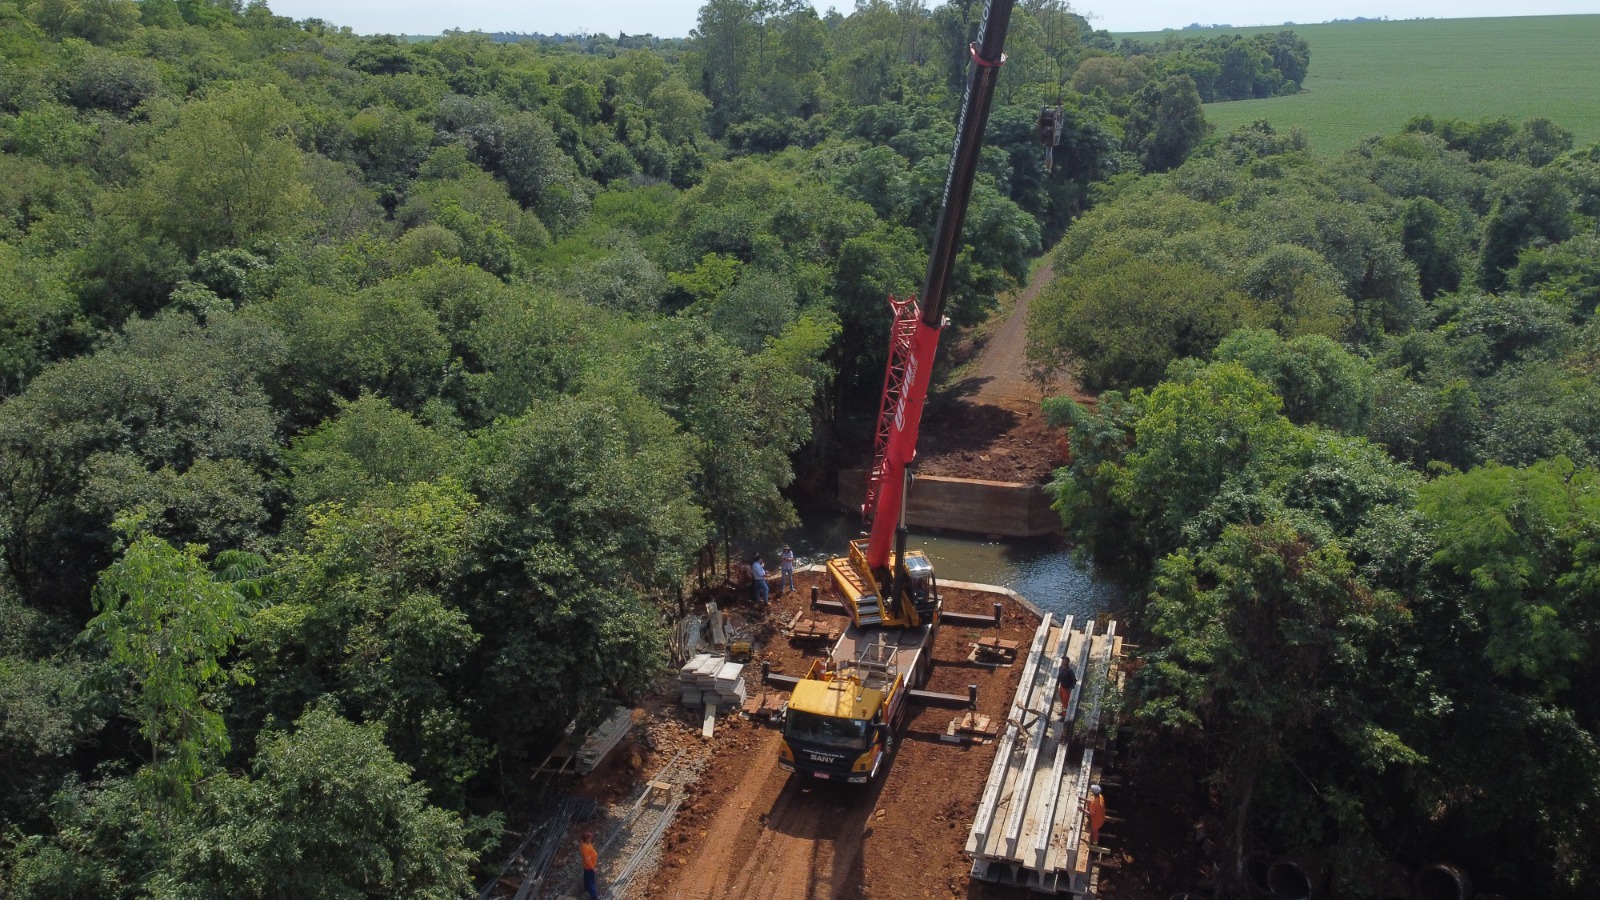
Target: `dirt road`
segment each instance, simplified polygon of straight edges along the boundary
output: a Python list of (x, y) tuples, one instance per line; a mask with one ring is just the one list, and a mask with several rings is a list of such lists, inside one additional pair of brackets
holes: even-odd
[(768, 762), (750, 767), (709, 825), (703, 850), (681, 878), (672, 897), (693, 900), (739, 897), (755, 900), (806, 900), (855, 894), (862, 881), (859, 834), (872, 810), (871, 797), (847, 785), (811, 785), (776, 768), (779, 732), (766, 729), (752, 748), (754, 757)]
[(1026, 483), (1046, 481), (1064, 461), (1063, 432), (1046, 425), (1039, 402), (1049, 396), (1070, 396), (1085, 400), (1068, 378), (1059, 378), (1045, 385), (1028, 378), (1025, 358), (1027, 319), (1034, 300), (1054, 276), (1048, 258), (1041, 261), (1028, 285), (1007, 302), (995, 327), (987, 336), (969, 340), (981, 345), (962, 375), (930, 397), (918, 453), (922, 474)]
[(1053, 278), (1053, 269), (1047, 256), (1041, 259), (1028, 284), (1015, 298), (1006, 318), (986, 341), (969, 378), (976, 383), (976, 390), (970, 397), (975, 404), (997, 406), (1015, 411), (1035, 410), (1043, 397), (1060, 395), (1071, 388), (1064, 379), (1045, 385), (1028, 379), (1025, 359), (1027, 318), (1033, 302), (1041, 291)]

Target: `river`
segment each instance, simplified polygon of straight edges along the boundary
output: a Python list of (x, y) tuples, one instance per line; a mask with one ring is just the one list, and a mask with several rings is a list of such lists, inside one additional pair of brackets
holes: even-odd
[[(912, 532), (908, 536), (908, 549), (922, 549), (932, 561), (937, 578), (990, 584), (1011, 588), (1040, 608), (1058, 615), (1090, 616), (1110, 607), (1120, 594), (1111, 582), (1097, 577), (1091, 568), (1076, 561), (1060, 539), (1048, 538), (995, 541), (942, 534)], [(846, 552), (848, 541), (860, 533), (860, 519), (837, 512), (802, 513), (802, 525), (784, 535), (800, 561), (817, 563)]]

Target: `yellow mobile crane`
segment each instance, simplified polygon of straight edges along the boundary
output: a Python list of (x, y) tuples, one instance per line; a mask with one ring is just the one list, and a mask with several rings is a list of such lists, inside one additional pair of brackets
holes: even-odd
[(852, 620), (827, 660), (819, 660), (794, 686), (787, 708), (779, 763), (782, 768), (816, 777), (862, 783), (870, 781), (880, 770), (904, 717), (911, 692), (925, 685), (942, 610), (932, 565), (921, 551), (906, 552), (905, 499), (923, 405), (944, 318), (942, 312), (1000, 66), (1014, 0), (988, 0), (975, 42), (970, 45), (971, 63), (943, 197), (919, 304), (916, 297), (889, 300), (893, 316), (888, 363), (863, 514), (870, 523), (870, 537), (851, 542), (848, 555), (828, 561), (827, 570)]

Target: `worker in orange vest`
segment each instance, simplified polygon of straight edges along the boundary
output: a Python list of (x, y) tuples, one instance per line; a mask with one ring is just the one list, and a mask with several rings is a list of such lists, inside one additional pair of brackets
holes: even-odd
[(1090, 793), (1083, 803), (1087, 814), (1090, 834), (1090, 843), (1097, 846), (1099, 842), (1098, 836), (1106, 817), (1106, 808), (1101, 786), (1097, 784), (1092, 784), (1089, 789)]
[(597, 852), (593, 845), (593, 831), (583, 831), (582, 836), (582, 842), (580, 846), (580, 853), (582, 858), (584, 887), (590, 900), (598, 900), (597, 872), (598, 856)]

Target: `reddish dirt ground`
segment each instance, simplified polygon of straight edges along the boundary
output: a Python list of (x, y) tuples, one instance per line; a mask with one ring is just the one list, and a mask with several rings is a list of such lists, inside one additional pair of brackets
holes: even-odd
[(1065, 431), (1049, 427), (1036, 404), (1032, 409), (1016, 410), (959, 399), (943, 398), (929, 410), (919, 440), (919, 474), (1025, 483), (1044, 482), (1065, 462)]
[[(647, 734), (619, 747), (602, 770), (585, 779), (580, 791), (605, 803), (622, 804), (639, 783), (681, 748), (709, 746), (713, 762), (689, 792), (676, 820), (662, 839), (661, 866), (629, 896), (675, 900), (702, 898), (762, 898), (768, 900), (843, 898), (1018, 900), (1040, 896), (1025, 890), (971, 882), (962, 850), (994, 752), (994, 744), (958, 746), (938, 741), (956, 710), (915, 707), (887, 772), (878, 783), (866, 787), (810, 782), (777, 769), (778, 730), (734, 716), (722, 717), (709, 743), (698, 734), (699, 723), (676, 706), (676, 683), (642, 705)], [(1201, 813), (1198, 788), (1177, 759), (1135, 752), (1105, 778), (1111, 819), (1102, 834), (1100, 895), (1109, 900), (1165, 900), (1205, 879), (1203, 861), (1193, 846), (1193, 825)], [(1021, 672), (1016, 666), (990, 669), (965, 660), (972, 641), (987, 631), (947, 626), (940, 633), (928, 689), (959, 694), (977, 683), (980, 711), (998, 720), (1008, 707)], [(776, 626), (804, 607), (812, 583), (829, 593), (822, 573), (799, 573), (800, 592), (777, 598), (758, 638), (755, 665), (766, 658), (777, 672), (799, 674), (825, 652), (792, 647)], [(1000, 636), (1027, 644), (1039, 622), (1031, 612), (1007, 602)], [(947, 609), (987, 613), (994, 597), (946, 588)], [(736, 604), (731, 610), (734, 620), (751, 614)]]
[[(717, 726), (714, 763), (663, 842), (668, 851), (646, 896), (668, 898), (902, 898), (1011, 896), (969, 883), (961, 849), (994, 753), (994, 744), (959, 746), (939, 741), (957, 710), (914, 707), (887, 773), (874, 785), (856, 786), (820, 783), (789, 775), (776, 767), (778, 732), (766, 726), (730, 719)], [(972, 642), (986, 632), (947, 625), (939, 632), (928, 690), (964, 694), (969, 683), (979, 685), (979, 710), (998, 721), (1005, 715), (1020, 676), (1020, 667), (989, 668), (966, 661)], [(800, 651), (776, 633), (758, 655), (769, 659), (776, 671), (798, 675), (826, 650)], [(1032, 613), (1008, 601), (1000, 636), (1027, 644), (1039, 622)], [(946, 588), (946, 609), (987, 613), (994, 596)], [(782, 620), (803, 606), (809, 583), (825, 586), (821, 573), (801, 573), (801, 592), (776, 600), (773, 618)]]

